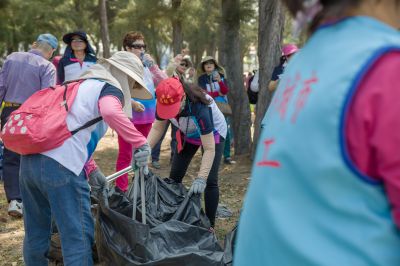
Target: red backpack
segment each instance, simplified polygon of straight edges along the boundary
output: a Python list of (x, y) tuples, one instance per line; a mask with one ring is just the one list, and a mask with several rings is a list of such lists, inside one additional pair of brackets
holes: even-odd
[(4, 125), (1, 136), (6, 148), (22, 155), (41, 153), (61, 146), (67, 139), (82, 129), (89, 127), (103, 119), (99, 117), (72, 131), (68, 130), (66, 118), (75, 99), (80, 85), (82, 81), (80, 81), (43, 89), (35, 93), (24, 102), (18, 109), (11, 113), (7, 123)]

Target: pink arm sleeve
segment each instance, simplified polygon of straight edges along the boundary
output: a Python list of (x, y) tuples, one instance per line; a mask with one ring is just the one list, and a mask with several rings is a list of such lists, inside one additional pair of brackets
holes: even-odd
[(118, 135), (122, 137), (125, 141), (131, 144), (135, 149), (143, 145), (147, 142), (146, 138), (135, 128), (133, 124), (124, 113), (122, 109), (122, 106), (118, 98), (114, 96), (105, 96), (101, 98), (98, 101), (100, 113), (104, 120), (110, 127), (116, 131)]
[(160, 70), (158, 66), (156, 64), (149, 68), (149, 69), (152, 74), (153, 80), (155, 87), (163, 80), (168, 78), (167, 74)]
[(92, 156), (86, 163), (84, 166), (84, 170), (86, 174), (87, 178), (88, 178), (90, 173), (94, 171), (98, 167), (96, 163), (93, 158)]
[(225, 95), (227, 94), (229, 90), (227, 86), (224, 81), (220, 81), (219, 83), (220, 89), (221, 94)]
[(399, 150), (400, 144), (400, 105), (398, 101), (400, 98), (400, 78), (398, 71), (400, 68), (400, 52), (391, 52), (381, 57), (368, 72), (359, 87), (350, 105), (345, 124), (345, 130), (346, 144), (351, 158), (356, 166), (362, 173), (375, 179), (383, 182), (392, 211), (393, 219), (400, 229), (400, 154)]

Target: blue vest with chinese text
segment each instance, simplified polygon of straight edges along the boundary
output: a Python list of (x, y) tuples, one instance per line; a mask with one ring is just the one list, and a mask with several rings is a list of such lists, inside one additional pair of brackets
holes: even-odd
[(234, 262), (235, 266), (259, 265), (268, 266), (393, 266), (400, 265), (400, 234), (391, 216), (391, 209), (382, 183), (362, 174), (353, 164), (346, 149), (344, 131), (344, 119), (350, 101), (367, 70), (386, 52), (400, 49), (400, 35), (396, 30), (376, 20), (366, 17), (353, 17), (320, 28), (310, 39), (303, 49), (294, 57), (287, 67), (263, 122), (249, 186), (240, 220)]

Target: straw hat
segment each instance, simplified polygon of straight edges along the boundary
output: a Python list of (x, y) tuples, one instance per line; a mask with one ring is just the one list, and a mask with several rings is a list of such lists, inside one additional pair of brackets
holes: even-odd
[(134, 54), (130, 52), (124, 51), (120, 51), (113, 54), (109, 59), (99, 59), (99, 63), (107, 62), (113, 66), (127, 75), (135, 81), (135, 85), (131, 93), (131, 97), (141, 99), (152, 99), (153, 97), (152, 93), (148, 90), (143, 79), (144, 72), (143, 65), (139, 58)]
[(124, 51), (120, 51), (113, 54), (109, 59), (99, 59), (105, 61), (109, 63), (123, 72), (138, 83), (139, 86), (135, 86), (134, 90), (135, 89), (139, 89), (143, 88), (143, 91), (137, 91), (137, 95), (132, 95), (132, 97), (140, 99), (144, 99), (144, 100), (153, 98), (153, 96), (149, 90), (144, 82), (143, 77), (143, 65), (139, 58), (135, 54), (128, 52)]

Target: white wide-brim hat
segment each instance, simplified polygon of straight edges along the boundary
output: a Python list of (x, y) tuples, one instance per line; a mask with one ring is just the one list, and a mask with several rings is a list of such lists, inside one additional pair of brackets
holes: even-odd
[(99, 59), (101, 65), (101, 61), (107, 62), (118, 69), (123, 72), (135, 81), (135, 84), (131, 91), (131, 97), (139, 99), (152, 99), (153, 97), (152, 93), (147, 88), (143, 79), (144, 72), (143, 65), (140, 59), (134, 54), (130, 52), (120, 51), (113, 54), (110, 58), (106, 59)]

